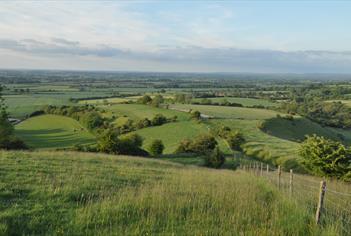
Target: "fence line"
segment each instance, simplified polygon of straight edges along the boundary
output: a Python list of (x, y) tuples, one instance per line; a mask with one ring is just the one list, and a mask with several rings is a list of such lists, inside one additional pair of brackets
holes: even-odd
[[(309, 207), (313, 207), (315, 211), (315, 220), (316, 224), (322, 224), (324, 220), (330, 220), (329, 216), (335, 221), (339, 222), (340, 230), (347, 235), (351, 235), (351, 193), (338, 191), (328, 187), (328, 181), (324, 179), (321, 181), (313, 180), (311, 176), (294, 174), (292, 169), (288, 172), (282, 171), (281, 167), (275, 168), (268, 165), (265, 166), (261, 163), (254, 162), (254, 163), (249, 162), (240, 165), (240, 168), (257, 176), (265, 178), (273, 184), (277, 185), (278, 189), (289, 194), (290, 197), (295, 197), (296, 200), (306, 201), (304, 196), (314, 196), (314, 203)], [(329, 181), (333, 184), (337, 182)]]

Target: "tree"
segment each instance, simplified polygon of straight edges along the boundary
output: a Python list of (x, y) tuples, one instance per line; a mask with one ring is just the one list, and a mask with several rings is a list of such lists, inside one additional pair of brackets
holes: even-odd
[(143, 141), (142, 137), (136, 134), (130, 134), (119, 137), (118, 133), (110, 130), (101, 136), (98, 143), (100, 151), (113, 154), (134, 155), (146, 156), (147, 152), (141, 149), (141, 148)]
[(185, 139), (181, 141), (178, 146), (175, 152), (178, 153), (188, 153), (192, 152), (191, 147), (192, 141), (188, 139)]
[(16, 137), (15, 138), (14, 132), (14, 128), (13, 126), (8, 119), (8, 115), (2, 94), (3, 87), (0, 84), (0, 149), (27, 149), (27, 148), (23, 141)]
[(99, 138), (98, 145), (98, 149), (102, 152), (114, 154), (118, 154), (119, 153), (120, 141), (118, 137), (118, 133), (112, 130), (110, 130), (106, 132)]
[(190, 146), (191, 151), (195, 153), (204, 154), (205, 154), (213, 150), (217, 145), (218, 144), (216, 140), (212, 135), (206, 134), (202, 134), (198, 136), (197, 136), (192, 142)]
[(238, 151), (242, 151), (241, 145), (245, 143), (245, 139), (242, 133), (238, 131), (232, 131), (226, 135), (226, 140), (232, 150)]
[(152, 98), (148, 95), (144, 95), (143, 97), (139, 98), (137, 102), (143, 104), (150, 104), (152, 102)]
[(191, 114), (191, 118), (196, 120), (200, 120), (201, 118), (201, 113), (198, 111), (192, 111)]
[(351, 151), (350, 147), (346, 147), (339, 142), (314, 135), (312, 136), (308, 136), (306, 140), (302, 143), (299, 152), (302, 158), (301, 164), (311, 173), (321, 176), (331, 177), (335, 177), (341, 179), (345, 177), (351, 170)]
[(149, 153), (153, 156), (157, 156), (162, 154), (164, 149), (164, 146), (162, 141), (158, 139), (157, 139), (153, 141), (149, 147)]
[(205, 156), (205, 166), (215, 168), (219, 168), (223, 165), (225, 161), (225, 157), (223, 153), (222, 153), (218, 147), (216, 147), (211, 153)]
[(94, 111), (86, 113), (83, 117), (82, 120), (82, 121), (85, 127), (91, 130), (95, 128), (99, 127), (104, 124), (104, 120), (98, 112)]
[(164, 99), (162, 95), (156, 95), (152, 100), (151, 105), (155, 107), (159, 107), (161, 103), (165, 102), (164, 101)]
[(153, 126), (157, 126), (167, 123), (167, 119), (164, 115), (160, 114), (156, 114), (154, 118), (153, 118), (151, 122)]

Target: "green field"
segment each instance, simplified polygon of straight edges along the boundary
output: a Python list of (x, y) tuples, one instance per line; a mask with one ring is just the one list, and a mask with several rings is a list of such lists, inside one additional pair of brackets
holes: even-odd
[(189, 114), (186, 114), (186, 113), (173, 110), (153, 107), (152, 106), (137, 104), (115, 104), (117, 105), (107, 106), (102, 106), (100, 107), (107, 111), (104, 115), (108, 117), (111, 117), (112, 115), (119, 116), (126, 116), (130, 118), (131, 119), (136, 120), (144, 118), (148, 118), (151, 119), (157, 114), (162, 114), (167, 117), (169, 118), (175, 116), (177, 116), (179, 121), (182, 121), (189, 120)]
[(185, 111), (190, 109), (194, 111), (196, 110), (206, 115), (212, 116), (216, 118), (220, 118), (241, 119), (250, 120), (267, 119), (275, 117), (278, 112), (273, 111), (264, 109), (245, 108), (239, 107), (226, 107), (222, 106), (202, 105), (197, 105), (179, 104), (175, 104), (170, 106), (172, 109), (183, 110)]
[[(234, 97), (217, 97), (213, 98), (206, 98), (213, 102), (220, 103), (224, 101), (225, 100), (231, 103), (238, 103), (243, 105), (244, 106), (249, 106), (247, 107), (260, 105), (262, 106), (269, 107), (273, 107), (279, 105), (278, 103), (275, 103), (267, 100), (261, 99), (248, 98)], [(193, 101), (201, 102), (202, 98), (195, 98), (197, 99), (193, 99)]]
[(79, 104), (87, 104), (102, 105), (108, 103), (108, 104), (121, 103), (127, 102), (133, 99), (123, 98), (107, 98), (105, 99), (95, 99), (83, 100), (79, 101)]
[[(303, 141), (306, 135), (311, 135), (315, 134), (319, 136), (323, 136), (331, 139), (343, 141), (347, 143), (351, 142), (350, 136), (351, 132), (347, 130), (343, 130), (327, 127), (323, 127), (320, 125), (305, 118), (299, 117), (295, 117), (293, 121), (281, 118), (274, 118), (270, 119), (265, 122), (265, 127), (268, 134), (284, 139), (300, 142)], [(341, 133), (344, 137), (344, 140), (340, 139)]]
[(145, 128), (136, 131), (136, 133), (140, 135), (144, 138), (144, 142), (143, 147), (147, 149), (151, 142), (156, 139), (161, 139), (165, 147), (164, 153), (169, 154), (174, 152), (182, 140), (188, 138), (193, 138), (199, 134), (208, 133), (208, 128), (204, 124), (200, 124), (196, 122), (192, 121), (183, 121), (181, 122), (177, 122), (165, 124), (161, 126)]
[(22, 122), (16, 126), (16, 133), (19, 137), (23, 139), (28, 146), (34, 148), (62, 148), (71, 147), (77, 144), (90, 144), (95, 142), (95, 137), (91, 134), (76, 121), (74, 119), (62, 116), (50, 115), (43, 115), (28, 119)]
[(313, 212), (305, 205), (291, 200), (269, 183), (252, 175), (240, 171), (214, 170), (155, 160), (151, 160), (133, 157), (67, 152), (10, 152), (0, 151), (1, 168), (0, 183), (1, 188), (0, 207), (0, 235), (221, 235), (236, 234), (240, 232), (245, 235), (338, 235), (340, 228), (330, 223), (320, 228), (314, 225)]

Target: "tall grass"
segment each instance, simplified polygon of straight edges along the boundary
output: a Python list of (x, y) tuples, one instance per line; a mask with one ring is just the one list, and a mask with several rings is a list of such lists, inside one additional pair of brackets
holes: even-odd
[(0, 235), (7, 235), (175, 235), (321, 235), (323, 228), (328, 233), (337, 234), (331, 223), (320, 229), (314, 225), (313, 216), (306, 208), (291, 200), (266, 180), (241, 171), (215, 170), (189, 166), (162, 161), (132, 157), (66, 152), (0, 152)]

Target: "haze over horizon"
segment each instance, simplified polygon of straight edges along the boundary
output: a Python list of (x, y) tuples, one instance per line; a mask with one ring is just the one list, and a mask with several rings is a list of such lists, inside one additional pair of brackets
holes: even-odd
[(96, 70), (117, 71), (202, 72), (240, 72), (263, 73), (351, 73), (351, 32), (348, 26), (351, 21), (351, 2), (287, 1), (283, 2), (273, 1), (174, 1), (170, 2), (160, 1), (65, 1), (49, 2), (27, 1), (1, 1), (0, 6), (0, 67), (12, 69)]

